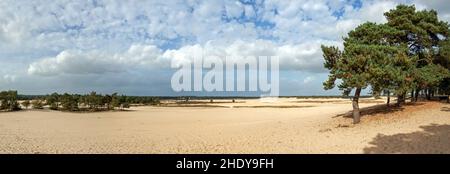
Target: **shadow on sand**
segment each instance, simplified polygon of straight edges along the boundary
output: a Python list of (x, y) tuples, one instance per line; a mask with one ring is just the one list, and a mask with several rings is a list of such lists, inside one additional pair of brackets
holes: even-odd
[[(379, 105), (372, 106), (370, 107), (360, 108), (360, 111), (361, 117), (366, 116), (368, 116), (376, 114), (385, 114), (392, 113), (400, 111), (402, 111), (405, 109), (402, 107), (398, 107), (394, 105), (387, 106), (386, 104), (381, 104)], [(341, 117), (339, 116), (348, 117), (352, 117), (352, 111), (348, 111), (348, 112), (341, 114), (336, 115), (335, 117)], [(415, 102), (417, 103), (407, 103), (404, 105), (411, 105), (416, 106), (423, 105), (423, 103), (419, 103)]]
[(450, 153), (450, 125), (444, 124), (445, 125), (432, 124), (427, 126), (423, 126), (419, 127), (424, 130), (410, 133), (403, 133), (399, 134), (389, 135), (378, 134), (369, 144), (373, 145), (375, 147), (368, 147), (363, 149), (364, 153), (374, 154), (383, 153), (398, 153), (402, 154), (421, 153), (443, 153), (447, 154)]
[(450, 107), (443, 107), (442, 106), (441, 111), (450, 112)]

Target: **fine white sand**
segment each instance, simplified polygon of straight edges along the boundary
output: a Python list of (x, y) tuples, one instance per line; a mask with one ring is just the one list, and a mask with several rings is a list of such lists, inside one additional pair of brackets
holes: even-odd
[(420, 102), (414, 105), (406, 105), (400, 109), (392, 108), (385, 112), (375, 114), (370, 112), (386, 109), (373, 106), (384, 107), (384, 100), (362, 99), (360, 105), (366, 115), (362, 117), (362, 123), (354, 126), (351, 119), (343, 116), (352, 109), (349, 99), (308, 99), (282, 98), (276, 101), (264, 101), (257, 99), (236, 100), (235, 104), (228, 100), (204, 100), (190, 101), (196, 104), (175, 104), (171, 101), (165, 101), (164, 107), (134, 107), (127, 111), (120, 112), (74, 113), (44, 110), (27, 110), (16, 112), (0, 112), (0, 153), (450, 153), (450, 104), (431, 102)]

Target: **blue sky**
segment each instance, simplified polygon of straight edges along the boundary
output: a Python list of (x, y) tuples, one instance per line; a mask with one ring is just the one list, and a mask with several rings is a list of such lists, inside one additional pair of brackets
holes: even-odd
[[(205, 1), (189, 0), (185, 1), (177, 0), (154, 1), (146, 0), (87, 0), (83, 1), (53, 0), (28, 1), (23, 0), (1, 0), (0, 5), (0, 69), (0, 90), (16, 89), (25, 94), (43, 94), (55, 91), (62, 92), (84, 93), (94, 90), (103, 93), (118, 92), (130, 95), (180, 95), (171, 91), (170, 78), (174, 70), (170, 68), (170, 62), (198, 52), (222, 56), (271, 55), (280, 57), (280, 81), (281, 95), (337, 95), (341, 93), (337, 90), (324, 91), (321, 84), (327, 77), (327, 72), (322, 66), (323, 60), (320, 48), (320, 44), (342, 46), (342, 38), (353, 28), (366, 21), (381, 23), (386, 22), (382, 14), (400, 3), (415, 4), (418, 9), (437, 9), (441, 20), (450, 21), (450, 4), (442, 0), (434, 1), (416, 0), (380, 1), (338, 0), (334, 1), (316, 0), (303, 0), (293, 1), (277, 0)], [(211, 95), (207, 93), (195, 93), (195, 95)]]

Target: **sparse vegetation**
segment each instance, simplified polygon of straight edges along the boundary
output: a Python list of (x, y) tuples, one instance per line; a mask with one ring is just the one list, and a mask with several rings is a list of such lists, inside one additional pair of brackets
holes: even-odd
[(20, 108), (19, 104), (17, 100), (18, 94), (17, 96), (17, 91), (12, 91), (12, 90), (10, 91), (1, 91), (0, 94), (0, 111), (13, 111), (20, 110)]
[(25, 108), (25, 109), (29, 109), (28, 108), (31, 104), (29, 100), (26, 100), (21, 103)]
[[(44, 96), (33, 96), (21, 97), (26, 99), (21, 103), (24, 108), (28, 109), (31, 105), (33, 109), (44, 109), (45, 105), (49, 107), (47, 109), (73, 112), (82, 111), (88, 112), (103, 111), (113, 110), (117, 109), (122, 110), (128, 108), (132, 105), (158, 105), (160, 102), (159, 98), (154, 97), (128, 96), (123, 95), (119, 96), (116, 92), (111, 95), (102, 95), (95, 92), (90, 93), (85, 95), (63, 93), (65, 94), (58, 94), (57, 92)], [(20, 106), (18, 102), (18, 96), (17, 91), (2, 91), (0, 94), (0, 111), (12, 111), (19, 110)], [(31, 102), (27, 99), (32, 99)]]
[(43, 109), (43, 105), (44, 105), (42, 101), (43, 100), (37, 99), (35, 100), (34, 100), (31, 102), (33, 110), (34, 109)]

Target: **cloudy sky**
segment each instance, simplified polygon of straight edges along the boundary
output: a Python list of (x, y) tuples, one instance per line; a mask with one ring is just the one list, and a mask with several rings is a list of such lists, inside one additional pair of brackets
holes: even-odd
[[(450, 21), (450, 4), (444, 0), (390, 1), (381, 1), (337, 0), (333, 1), (317, 0), (299, 0), (295, 1), (279, 0), (224, 1), (168, 0), (159, 1), (153, 0), (71, 0), (0, 0), (0, 90), (16, 89), (23, 94), (43, 94), (55, 91), (62, 92), (83, 93), (94, 90), (103, 93), (117, 92), (132, 95), (179, 95), (171, 90), (170, 80), (174, 70), (170, 68), (170, 62), (198, 52), (205, 54), (228, 55), (277, 55), (280, 59), (280, 81), (281, 95), (336, 95), (341, 93), (336, 90), (324, 91), (321, 84), (327, 77), (327, 72), (322, 66), (323, 60), (320, 48), (321, 44), (340, 46), (346, 33), (358, 25), (366, 21), (381, 23), (386, 22), (382, 14), (400, 3), (415, 4), (418, 9), (437, 9), (441, 20)], [(200, 96), (209, 94), (196, 93)]]

